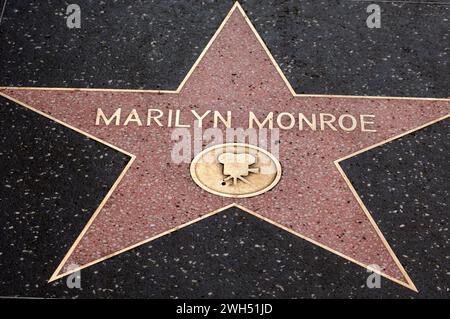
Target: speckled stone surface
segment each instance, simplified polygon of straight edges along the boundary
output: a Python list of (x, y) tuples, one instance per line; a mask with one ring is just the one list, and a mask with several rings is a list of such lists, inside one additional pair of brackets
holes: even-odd
[[(381, 279), (381, 289), (370, 289), (365, 285), (368, 274), (365, 269), (301, 239), (236, 208), (232, 208), (152, 242), (81, 271), (81, 288), (68, 289), (64, 278), (49, 284), (42, 283), (40, 289), (32, 287), (25, 291), (17, 287), (2, 288), (2, 293), (19, 296), (57, 298), (253, 298), (359, 298), (411, 298), (418, 297), (415, 293), (386, 279)], [(34, 278), (33, 284), (39, 282)]]
[(425, 129), (379, 148), (374, 149), (343, 162), (343, 166), (358, 191), (362, 194), (362, 198), (372, 213), (377, 223), (411, 276), (421, 294), (442, 298), (450, 296), (450, 250), (449, 241), (450, 189), (449, 185), (450, 177), (450, 120), (447, 119)]
[[(45, 86), (58, 87), (155, 88), (173, 89), (177, 87), (230, 8), (232, 1), (141, 1), (136, 6), (133, 1), (103, 1), (87, 0), (80, 4), (82, 11), (82, 28), (76, 30), (67, 28), (65, 17), (66, 1), (34, 1), (33, 3), (9, 0), (0, 32), (2, 65), (8, 67), (0, 73), (0, 85)], [(251, 0), (241, 2), (286, 75), (298, 93), (403, 96), (448, 97), (450, 78), (448, 49), (450, 5), (423, 4), (380, 3), (382, 11), (382, 29), (369, 29), (365, 25), (367, 2), (331, 0), (288, 1), (284, 0)], [(443, 4), (449, 0), (439, 0)]]
[[(136, 160), (67, 260), (59, 274), (65, 273), (69, 264), (86, 265), (158, 235), (235, 202), (301, 235), (312, 239), (365, 265), (378, 264), (387, 275), (402, 281), (406, 280), (392, 255), (379, 236), (333, 163), (337, 159), (448, 114), (450, 102), (444, 101), (293, 97), (239, 10), (235, 10), (214, 42), (188, 80), (179, 94), (75, 91), (7, 90), (6, 93), (48, 114), (136, 155)], [(283, 167), (283, 176), (277, 187), (266, 193), (250, 199), (235, 200), (209, 194), (195, 185), (189, 174), (189, 163), (174, 164), (171, 155), (171, 129), (164, 127), (128, 125), (110, 126), (94, 124), (98, 106), (111, 115), (120, 106), (125, 115), (134, 109), (143, 115), (150, 108), (185, 110), (184, 123), (193, 123), (192, 114), (186, 114), (186, 110), (194, 109), (201, 114), (210, 109), (233, 111), (233, 127), (246, 127), (246, 113), (251, 110), (260, 117), (272, 111), (309, 114), (323, 112), (337, 114), (372, 114), (377, 119), (373, 127), (378, 132), (362, 132), (357, 130), (350, 132), (328, 130), (318, 131), (293, 129), (281, 132), (280, 161)], [(208, 121), (203, 128), (211, 127), (212, 123)]]
[[(282, 163), (298, 169), (287, 170), (287, 178), (298, 183), (286, 183), (281, 185), (267, 196), (254, 200), (246, 200), (239, 203), (289, 228), (315, 239), (324, 244), (362, 262), (382, 264), (385, 272), (396, 278), (403, 280), (398, 268), (394, 263), (349, 191), (342, 178), (335, 170), (334, 166), (327, 166), (335, 159), (386, 138), (422, 124), (448, 113), (450, 103), (410, 100), (379, 100), (312, 98), (293, 99), (267, 59), (262, 52), (261, 48), (249, 32), (240, 27), (239, 18), (232, 18), (229, 28), (233, 31), (221, 36), (184, 88), (180, 96), (160, 94), (133, 94), (102, 92), (22, 91), (9, 90), (5, 92), (43, 111), (138, 155), (137, 159), (120, 186), (105, 207), (69, 261), (82, 264), (106, 255), (122, 247), (157, 234), (231, 202), (200, 192), (192, 182), (187, 174), (187, 165), (173, 165), (167, 153), (168, 149), (153, 148), (159, 143), (167, 143), (171, 133), (162, 128), (110, 127), (94, 127), (95, 113), (91, 113), (99, 106), (106, 110), (114, 110), (119, 107), (129, 110), (133, 107), (143, 111), (150, 105), (166, 110), (172, 108), (194, 108), (200, 112), (207, 108), (224, 107), (233, 109), (237, 124), (243, 123), (245, 111), (240, 108), (238, 104), (258, 105), (260, 115), (268, 111), (286, 111), (293, 112), (313, 110), (317, 113), (324, 109), (328, 112), (369, 111), (384, 119), (376, 124), (380, 132), (371, 136), (365, 136), (360, 134), (324, 133), (321, 137), (307, 132), (300, 133), (295, 131), (282, 132)], [(70, 219), (73, 212), (81, 208), (88, 210), (82, 219), (67, 223), (71, 228), (49, 227), (42, 239), (36, 238), (30, 239), (29, 247), (38, 250), (47, 245), (60, 244), (59, 240), (53, 241), (53, 232), (63, 232), (66, 238), (61, 241), (63, 248), (52, 251), (53, 255), (48, 263), (44, 262), (43, 276), (27, 275), (28, 280), (18, 287), (5, 285), (0, 295), (43, 296), (77, 296), (92, 297), (96, 296), (111, 297), (131, 296), (144, 297), (173, 296), (183, 297), (209, 297), (209, 293), (216, 297), (227, 297), (231, 296), (244, 297), (258, 296), (275, 297), (408, 297), (422, 297), (445, 296), (442, 292), (448, 291), (448, 280), (444, 274), (448, 273), (440, 263), (448, 259), (444, 253), (432, 253), (434, 262), (420, 260), (418, 252), (445, 247), (445, 242), (449, 240), (446, 236), (446, 214), (438, 214), (442, 227), (436, 226), (426, 213), (419, 223), (430, 230), (426, 236), (432, 236), (431, 248), (414, 243), (410, 246), (404, 238), (408, 236), (421, 238), (420, 229), (416, 228), (405, 237), (397, 238), (397, 226), (404, 229), (406, 224), (403, 220), (392, 219), (390, 215), (374, 215), (383, 232), (406, 268), (421, 291), (417, 294), (387, 280), (383, 280), (383, 289), (375, 292), (362, 287), (367, 276), (366, 270), (294, 236), (290, 235), (267, 223), (241, 212), (230, 210), (217, 216), (202, 221), (197, 225), (182, 230), (111, 259), (83, 270), (84, 290), (80, 292), (64, 288), (64, 279), (47, 285), (45, 281), (57, 266), (62, 257), (89, 217), (114, 180), (129, 158), (122, 155), (114, 160), (114, 165), (109, 162), (101, 164), (92, 158), (102, 157), (96, 153), (111, 149), (98, 145), (101, 151), (91, 150), (85, 155), (86, 170), (93, 169), (103, 178), (102, 169), (110, 170), (110, 175), (99, 184), (86, 181), (77, 181), (78, 189), (84, 189), (88, 195), (98, 197), (97, 202), (82, 201), (85, 206), (72, 199), (74, 205), (69, 207), (66, 217)], [(6, 76), (8, 85), (20, 85), (83, 86), (106, 87), (138, 87), (171, 89), (176, 87), (199, 53), (194, 53), (189, 61), (189, 54), (186, 50), (184, 57), (182, 68), (176, 68), (177, 64), (167, 68), (167, 61), (172, 58), (177, 59), (177, 54), (165, 55), (155, 62), (158, 72), (141, 64), (142, 72), (135, 72), (129, 62), (138, 60), (128, 58), (121, 63), (106, 63), (108, 54), (97, 60), (93, 55), (85, 61), (82, 72), (94, 72), (89, 75), (78, 76), (79, 67), (65, 74), (49, 67), (28, 69), (25, 62), (18, 68), (13, 66), (21, 59), (16, 55), (15, 61), (9, 59), (2, 75)], [(375, 78), (362, 79), (358, 77), (360, 71), (356, 65), (356, 72), (347, 64), (346, 67), (359, 81), (346, 81), (344, 75), (337, 80), (336, 76), (343, 73), (336, 69), (332, 69), (332, 80), (323, 79), (319, 82), (311, 82), (312, 89), (308, 91), (301, 90), (288, 67), (281, 61), (282, 67), (298, 92), (312, 93), (365, 94), (428, 96), (448, 96), (448, 87), (440, 85), (445, 82), (447, 64), (440, 62), (445, 53), (440, 51), (438, 42), (433, 46), (427, 41), (427, 48), (412, 55), (414, 60), (416, 56), (425, 57), (434, 56), (429, 62), (420, 64), (420, 72), (407, 72), (405, 82), (396, 75), (391, 83), (389, 74), (396, 68), (376, 69)], [(363, 158), (361, 164), (347, 166), (346, 171), (352, 178), (364, 200), (370, 197), (379, 198), (368, 209), (385, 211), (386, 200), (383, 196), (375, 194), (372, 190), (365, 196), (365, 180), (362, 171), (375, 162), (379, 173), (388, 166), (370, 158)], [(266, 270), (260, 276), (254, 268), (240, 268), (242, 260), (236, 257), (227, 260), (215, 264), (206, 262), (201, 256), (209, 256), (211, 251), (220, 250), (240, 252), (235, 256), (250, 256), (255, 264)], [(17, 257), (10, 243), (4, 250), (12, 258), (6, 262), (20, 265), (18, 272), (6, 272), (4, 282), (10, 283), (16, 280), (21, 280), (24, 272), (28, 272), (30, 265), (24, 266), (29, 255)], [(284, 50), (286, 45), (271, 45), (261, 25), (271, 23), (262, 23), (251, 8), (257, 2), (244, 2), (245, 10), (249, 6), (248, 12), (279, 61), (280, 55), (276, 49)], [(215, 20), (212, 8), (211, 24), (206, 24), (195, 39), (203, 42), (200, 51), (222, 19)], [(180, 245), (184, 251), (188, 240), (194, 242), (192, 251), (181, 258), (193, 268), (178, 267), (169, 261), (180, 259)], [(321, 193), (298, 187), (301, 182), (308, 181), (316, 185), (317, 180), (328, 186), (327, 192)], [(443, 159), (448, 161), (448, 153), (436, 141), (436, 136), (444, 134), (432, 132), (430, 142), (424, 142), (425, 145), (438, 145), (436, 150), (441, 151)], [(258, 262), (250, 247), (263, 248), (273, 239), (275, 244), (268, 248), (269, 254), (258, 254), (262, 260)], [(316, 200), (320, 207), (314, 202), (299, 209), (299, 202), (291, 202), (292, 194), (299, 200), (306, 197)], [(81, 57), (77, 54), (71, 55), (64, 52), (65, 60), (64, 68), (71, 66)], [(236, 250), (235, 240), (247, 232), (244, 242), (249, 243), (241, 250)], [(226, 268), (229, 274), (219, 278), (219, 283), (214, 282), (214, 278), (209, 278), (203, 273), (214, 274), (215, 279)], [(433, 16), (447, 12), (446, 6), (441, 12), (432, 11), (437, 7), (426, 6), (427, 13)], [(4, 52), (8, 46), (1, 46), (0, 56), (14, 57), (13, 51)], [(433, 186), (445, 186), (445, 174), (441, 180), (436, 175)], [(170, 167), (172, 175), (159, 176), (162, 167)], [(103, 67), (101, 71), (97, 68), (90, 71), (89, 63), (98, 64), (100, 59)], [(45, 5), (32, 5), (31, 17)], [(379, 182), (381, 189), (388, 183), (394, 183), (390, 177)], [(268, 257), (280, 252), (286, 258), (273, 260)], [(434, 165), (439, 165), (439, 156), (427, 158)], [(143, 278), (152, 278), (151, 285), (142, 280), (135, 281), (139, 275)], [(194, 266), (198, 263), (211, 267), (200, 271)], [(307, 73), (302, 81), (306, 83), (308, 78), (317, 79), (312, 73)], [(208, 239), (204, 247), (196, 242), (197, 238)], [(39, 221), (36, 227), (48, 227), (45, 219)], [(37, 258), (49, 259), (47, 252), (37, 254)], [(21, 73), (29, 74), (25, 79), (34, 83), (20, 81)], [(150, 264), (163, 266), (148, 267), (142, 258), (150, 259)], [(312, 153), (314, 157), (313, 164), (304, 162)], [(402, 61), (409, 61), (409, 54), (395, 59)], [(140, 82), (140, 75), (147, 70), (154, 73), (146, 73), (146, 78)], [(272, 26), (276, 29), (283, 19), (279, 17)], [(413, 16), (418, 13), (407, 6), (406, 11)], [(23, 108), (15, 106), (14, 114), (24, 112)], [(297, 271), (280, 274), (286, 267)], [(323, 210), (324, 207), (331, 207), (337, 214), (328, 214), (330, 209)], [(206, 28), (212, 32), (201, 40)], [(244, 281), (237, 278), (244, 278), (253, 285), (242, 285)], [(309, 181), (305, 171), (314, 172)], [(178, 47), (181, 56), (184, 43), (180, 43)], [(233, 57), (239, 57), (238, 63), (232, 64)], [(1, 36), (5, 36), (3, 24), (0, 28)], [(104, 15), (109, 17), (114, 16), (114, 10)], [(83, 137), (83, 142), (98, 144)], [(383, 54), (383, 50), (371, 50), (377, 54)], [(29, 56), (29, 61), (35, 62), (39, 59)], [(65, 202), (58, 202), (63, 212)], [(305, 248), (311, 252), (298, 255), (298, 251), (305, 252)], [(294, 251), (289, 251), (283, 247), (295, 247)], [(63, 84), (51, 85), (57, 79)], [(420, 177), (420, 182), (425, 182), (430, 179)], [(133, 280), (135, 288), (132, 292), (130, 284)], [(320, 265), (315, 264), (312, 260), (321, 260)], [(319, 267), (312, 273), (311, 265)], [(426, 201), (422, 205), (435, 207)], [(219, 12), (223, 16), (227, 13), (226, 9)], [(40, 35), (36, 34), (30, 37), (35, 40)], [(257, 72), (243, 74), (249, 69)], [(199, 286), (198, 281), (210, 283)], [(229, 83), (228, 91), (222, 83)], [(266, 100), (261, 106), (261, 95)], [(228, 235), (223, 237), (217, 235), (223, 232)], [(283, 16), (283, 12), (279, 10), (276, 15)], [(15, 149), (10, 143), (6, 149)], [(324, 148), (316, 154), (319, 145)], [(389, 160), (384, 159), (382, 163), (390, 164)], [(189, 20), (193, 16), (181, 15)], [(340, 269), (339, 273), (331, 273), (335, 269)], [(442, 31), (439, 27), (433, 36)], [(317, 144), (310, 142), (317, 137)], [(218, 4), (214, 2), (207, 2), (212, 6)], [(129, 265), (124, 272), (123, 264)], [(79, 36), (87, 43), (84, 35)], [(47, 59), (43, 59), (40, 63), (45, 64)], [(165, 184), (164, 188), (160, 185), (162, 180)], [(41, 205), (41, 199), (34, 199)], [(422, 244), (431, 243), (425, 239)], [(326, 267), (328, 260), (332, 267)], [(277, 268), (273, 265), (287, 265)], [(207, 96), (200, 88), (206, 89)], [(280, 3), (281, 8), (288, 3)], [(73, 131), (70, 136), (78, 136)], [(65, 196), (73, 196), (73, 191)], [(436, 192), (449, 192), (445, 189)], [(99, 49), (96, 45), (92, 52)], [(255, 237), (248, 236), (250, 231)], [(331, 193), (329, 185), (334, 187)], [(132, 73), (134, 79), (129, 80)], [(4, 128), (10, 130), (17, 127)], [(162, 166), (154, 165), (162, 162)], [(156, 194), (149, 198), (148, 194)], [(159, 213), (153, 215), (149, 211)], [(216, 233), (215, 237), (208, 233)], [(361, 61), (367, 60), (366, 55)], [(429, 76), (421, 75), (428, 72)], [(426, 157), (434, 152), (428, 152)], [(425, 188), (430, 186), (425, 185), (420, 187)], [(433, 272), (427, 271), (433, 267)], [(235, 288), (241, 286), (241, 291)], [(224, 245), (232, 242), (231, 246)], [(303, 289), (298, 288), (297, 282)], [(297, 60), (296, 65), (302, 63)], [(10, 73), (11, 68), (16, 71)], [(170, 46), (169, 39), (166, 44)], [(302, 286), (302, 282), (308, 283)]]
[(0, 296), (38, 294), (46, 292), (47, 281), (60, 261), (83, 228), (128, 161), (129, 157), (60, 125), (54, 123), (32, 111), (19, 106), (0, 96), (0, 230), (1, 234), (0, 247)]

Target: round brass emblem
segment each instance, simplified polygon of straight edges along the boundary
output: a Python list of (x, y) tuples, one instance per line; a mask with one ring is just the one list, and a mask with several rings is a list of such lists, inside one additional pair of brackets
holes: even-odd
[(271, 189), (278, 183), (281, 177), (281, 166), (278, 160), (270, 153), (256, 146), (246, 144), (231, 143), (214, 146), (204, 150), (197, 155), (193, 160), (190, 167), (191, 175), (196, 184), (205, 190), (213, 194), (228, 197), (235, 197), (237, 198), (250, 197), (262, 194)]

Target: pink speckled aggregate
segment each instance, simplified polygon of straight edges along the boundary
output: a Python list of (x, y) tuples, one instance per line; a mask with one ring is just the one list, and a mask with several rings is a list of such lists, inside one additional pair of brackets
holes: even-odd
[[(443, 116), (449, 112), (450, 103), (437, 101), (320, 97), (294, 97), (240, 12), (236, 10), (179, 93), (120, 92), (104, 91), (6, 90), (5, 93), (50, 115), (135, 155), (135, 161), (65, 264), (84, 265), (172, 229), (232, 203), (237, 203), (304, 236), (311, 238), (339, 252), (364, 264), (379, 264), (389, 276), (405, 281), (400, 270), (334, 164), (335, 160)], [(178, 109), (183, 111), (183, 123), (193, 123), (193, 118), (189, 111), (194, 108), (200, 115), (207, 110), (232, 111), (233, 127), (248, 127), (248, 114), (250, 110), (262, 117), (273, 111), (275, 115), (285, 111), (291, 113), (374, 114), (377, 133), (356, 131), (348, 132), (327, 130), (317, 131), (292, 129), (281, 131), (280, 162), (283, 168), (283, 177), (274, 189), (259, 196), (245, 199), (231, 199), (213, 195), (201, 189), (192, 181), (189, 171), (189, 163), (174, 164), (171, 158), (173, 128), (130, 124), (126, 126), (94, 125), (97, 108), (101, 108), (108, 115), (120, 107), (125, 115), (135, 108), (142, 116), (150, 107), (165, 111)], [(204, 127), (212, 126), (209, 117)]]

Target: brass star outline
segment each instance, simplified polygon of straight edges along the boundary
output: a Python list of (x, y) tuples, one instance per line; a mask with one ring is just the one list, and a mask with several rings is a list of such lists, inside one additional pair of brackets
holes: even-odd
[[(119, 250), (113, 253), (66, 272), (59, 274), (64, 265), (110, 197), (135, 160), (136, 156), (107, 142), (32, 107), (0, 91), (1, 96), (5, 97), (59, 124), (69, 128), (89, 138), (129, 156), (130, 160), (122, 171), (85, 226), (48, 281), (51, 282), (110, 258), (154, 240), (214, 215), (232, 207), (236, 207), (256, 217), (280, 228), (305, 240), (367, 269), (367, 265), (297, 232), (238, 204), (234, 203), (213, 211), (202, 216), (152, 237)], [(310, 94), (297, 94), (287, 79), (243, 9), (240, 4), (236, 1), (223, 21), (176, 90), (152, 90), (118, 89), (74, 88), (29, 87), (0, 87), (0, 90), (6, 89), (21, 90), (38, 90), (107, 92), (152, 93), (179, 94), (186, 83), (235, 10), (240, 12), (282, 79), (293, 97), (316, 97), (339, 98), (407, 100), (440, 101), (449, 102), (450, 98), (425, 98), (403, 97), (375, 96), (332, 95)], [(430, 122), (365, 148), (334, 161), (334, 164), (356, 199), (358, 203), (406, 280), (406, 283), (375, 269), (370, 269), (386, 278), (418, 293), (417, 288), (398, 259), (357, 192), (341, 167), (340, 162), (400, 138), (450, 117), (450, 113)]]

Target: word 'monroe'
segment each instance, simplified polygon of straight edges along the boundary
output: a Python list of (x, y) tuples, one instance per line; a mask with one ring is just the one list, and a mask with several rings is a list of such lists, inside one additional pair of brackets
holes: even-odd
[[(107, 114), (99, 107), (97, 110), (95, 125), (118, 126), (152, 126), (180, 128), (196, 127), (200, 128), (209, 123), (212, 127), (217, 128), (221, 126), (225, 128), (231, 128), (233, 120), (231, 111), (222, 112), (209, 110), (199, 113), (194, 110), (187, 111), (175, 110), (148, 109), (142, 112), (134, 109), (125, 112), (121, 108), (117, 108), (114, 112)], [(303, 130), (322, 131), (327, 130), (352, 132), (350, 131), (376, 132), (375, 125), (375, 115), (365, 114), (358, 114), (356, 115), (348, 113), (339, 114), (325, 113), (315, 113), (309, 114), (299, 113), (295, 114), (284, 112), (276, 114), (273, 111), (263, 115), (250, 111), (246, 122), (249, 128), (253, 128), (260, 129), (264, 128), (271, 129), (278, 128), (282, 130), (287, 130), (294, 129)]]

